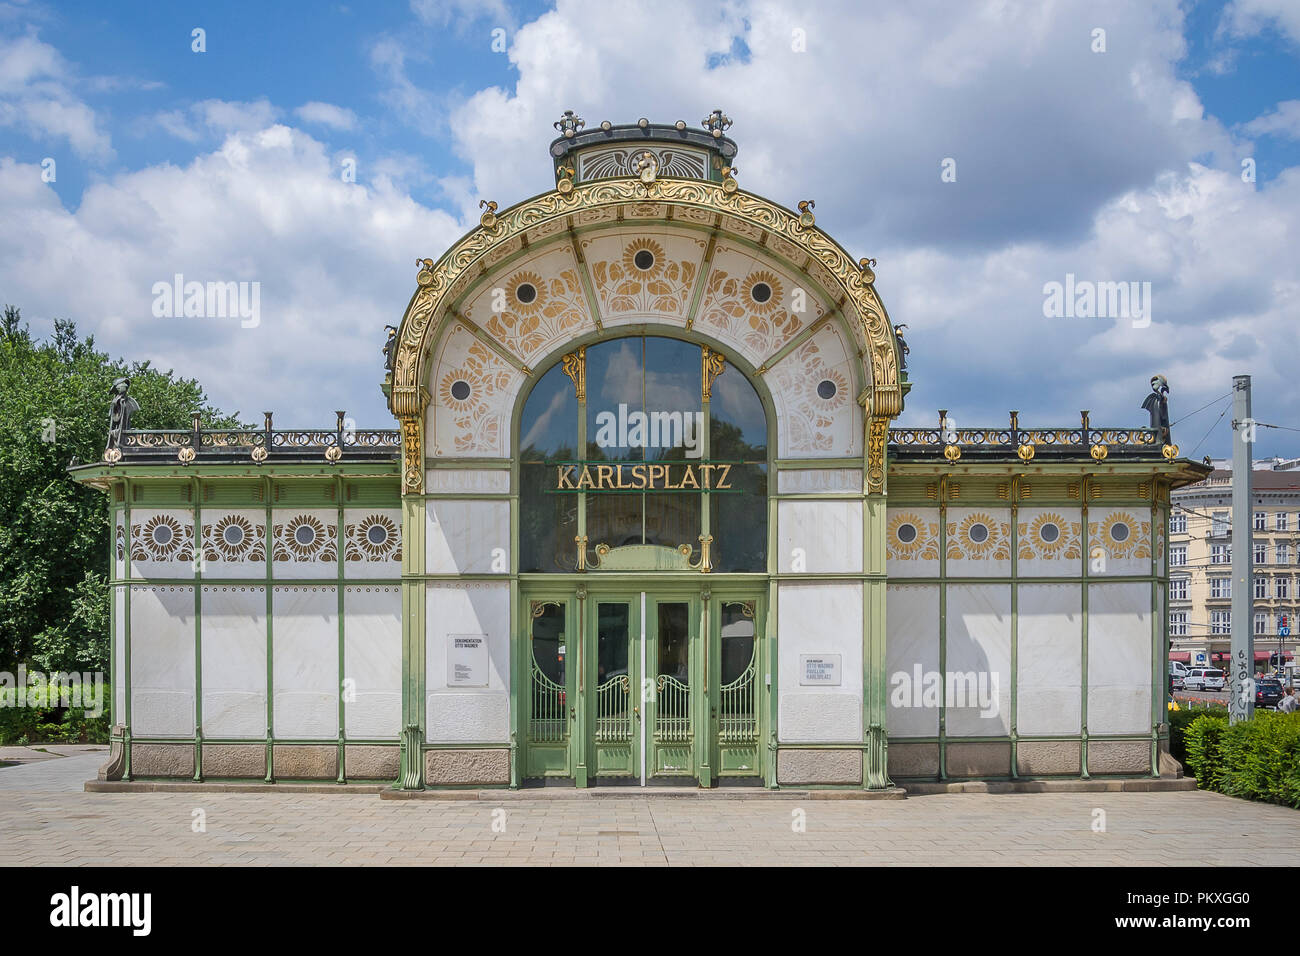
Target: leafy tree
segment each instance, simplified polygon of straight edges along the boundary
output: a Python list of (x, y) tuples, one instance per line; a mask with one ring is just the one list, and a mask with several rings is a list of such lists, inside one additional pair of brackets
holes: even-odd
[(36, 342), (14, 306), (6, 306), (0, 324), (0, 670), (14, 671), (20, 662), (45, 671), (108, 671), (110, 653), (108, 575), (110, 532), (107, 503), (102, 493), (74, 482), (66, 469), (74, 459), (80, 463), (100, 461), (106, 441), (111, 384), (126, 375), (141, 409), (130, 421), (133, 428), (186, 428), (197, 410), (205, 427), (237, 427), (239, 421), (210, 407), (199, 383), (154, 369), (148, 362), (128, 364), (96, 350), (92, 337), (80, 338), (72, 321), (56, 320), (52, 341)]

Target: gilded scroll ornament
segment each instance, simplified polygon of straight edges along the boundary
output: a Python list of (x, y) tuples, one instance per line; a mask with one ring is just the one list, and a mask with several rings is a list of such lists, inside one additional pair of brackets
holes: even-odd
[(562, 359), (562, 370), (573, 382), (575, 387), (576, 398), (579, 403), (585, 403), (586, 399), (585, 364), (585, 346), (575, 352), (564, 355)]
[(867, 494), (883, 494), (885, 490), (886, 453), (890, 419), (886, 417), (872, 417), (869, 422), (867, 446)]
[(711, 390), (714, 380), (725, 370), (725, 357), (705, 344), (702, 348), (702, 399), (707, 402), (711, 400)]

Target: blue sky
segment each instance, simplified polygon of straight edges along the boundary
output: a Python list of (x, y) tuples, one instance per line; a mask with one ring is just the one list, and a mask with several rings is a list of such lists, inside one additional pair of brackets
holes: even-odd
[[(1297, 327), (1300, 299), (1300, 4), (1278, 0), (1180, 3), (911, 3), (798, 5), (769, 0), (712, 5), (664, 0), (649, 18), (643, 6), (572, 0), (555, 4), (419, 0), (365, 4), (0, 3), (0, 217), (0, 294), (43, 333), (56, 317), (73, 318), (106, 349), (198, 377), (218, 405), (252, 418), (271, 407), (283, 423), (326, 424), (340, 407), (368, 425), (389, 422), (378, 387), (384, 323), (397, 323), (414, 288), (415, 258), (437, 256), (476, 220), (480, 197), (509, 205), (549, 187), (551, 123), (570, 107), (590, 121), (698, 121), (719, 105), (733, 117), (741, 185), (788, 206), (815, 197), (819, 223), (855, 254), (877, 257), (878, 287), (894, 322), (907, 323), (914, 385), (903, 421), (926, 422), (948, 407), (960, 425), (1002, 421), (1011, 407), (1029, 424), (1071, 423), (1086, 406), (1100, 423), (1137, 424), (1150, 373), (1169, 376), (1174, 420), (1228, 392), (1233, 373), (1256, 377), (1256, 419), (1300, 428)], [(259, 325), (152, 316), (151, 287), (179, 272), (193, 278), (261, 283)], [(1152, 284), (1153, 323), (1045, 317), (1042, 288), (1069, 275)], [(1226, 455), (1229, 432), (1216, 403), (1175, 429), (1184, 453)], [(1300, 431), (1262, 430), (1258, 454), (1300, 455)], [(940, 164), (955, 159), (957, 182), (941, 182)], [(192, 29), (204, 29), (206, 51), (192, 52)], [(1242, 160), (1254, 160), (1256, 180), (1242, 181)], [(55, 181), (40, 178), (43, 160), (55, 160)], [(339, 174), (354, 161), (354, 184)]]

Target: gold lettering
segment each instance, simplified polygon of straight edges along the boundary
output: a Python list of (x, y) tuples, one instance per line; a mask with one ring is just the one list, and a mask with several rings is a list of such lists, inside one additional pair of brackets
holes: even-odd
[(650, 490), (656, 487), (654, 483), (657, 478), (663, 479), (665, 483), (664, 487), (668, 487), (667, 483), (668, 475), (668, 465), (649, 465), (650, 483)]
[(576, 485), (576, 489), (593, 488), (594, 484), (589, 467), (584, 465), (582, 472)]
[(683, 489), (689, 487), (699, 490), (699, 483), (693, 466), (686, 464), (682, 479), (677, 487)]
[(607, 465), (597, 465), (597, 489), (606, 489), (611, 487), (613, 478), (613, 466)]
[(646, 486), (646, 466), (642, 464), (640, 465), (633, 465), (630, 470), (631, 475), (638, 483), (629, 486), (635, 489), (644, 489)]
[(557, 468), (557, 490), (575, 489), (571, 479), (574, 465), (559, 465)]
[(722, 474), (715, 488), (719, 490), (730, 490), (731, 486), (727, 482), (727, 477), (732, 465), (724, 464), (714, 466), (722, 469)]
[(632, 487), (629, 485), (624, 483), (623, 476), (623, 465), (619, 463), (616, 467), (617, 483), (615, 487), (618, 489), (626, 489)]

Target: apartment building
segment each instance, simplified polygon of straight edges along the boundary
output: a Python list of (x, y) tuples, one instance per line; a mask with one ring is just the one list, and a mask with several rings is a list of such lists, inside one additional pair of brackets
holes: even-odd
[[(1190, 663), (1216, 663), (1228, 660), (1233, 625), (1231, 556), (1234, 540), (1231, 516), (1232, 471), (1216, 461), (1216, 470), (1205, 480), (1171, 492), (1170, 541), (1170, 583), (1168, 621), (1170, 659)], [(1293, 660), (1296, 650), (1296, 616), (1300, 606), (1300, 472), (1284, 461), (1256, 462), (1253, 478), (1252, 518), (1248, 545), (1252, 550), (1251, 619), (1247, 624), (1254, 635), (1256, 668), (1265, 670), (1272, 655), (1280, 653)]]

